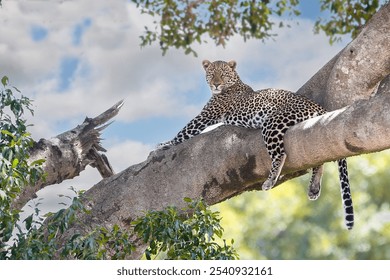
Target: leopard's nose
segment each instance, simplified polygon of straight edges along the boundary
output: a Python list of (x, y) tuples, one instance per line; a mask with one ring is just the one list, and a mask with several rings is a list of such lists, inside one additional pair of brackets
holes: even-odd
[(220, 83), (214, 83), (214, 87), (217, 88), (222, 84)]

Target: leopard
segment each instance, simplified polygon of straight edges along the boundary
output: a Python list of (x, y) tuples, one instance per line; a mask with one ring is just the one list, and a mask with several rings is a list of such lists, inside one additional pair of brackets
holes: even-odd
[[(211, 97), (199, 114), (192, 119), (172, 140), (159, 144), (156, 149), (166, 149), (179, 144), (201, 133), (208, 127), (219, 123), (247, 128), (260, 130), (262, 137), (271, 160), (271, 165), (268, 177), (262, 185), (262, 190), (266, 191), (271, 189), (276, 185), (287, 157), (283, 141), (286, 131), (296, 124), (311, 118), (322, 115), (327, 112), (322, 106), (307, 98), (288, 90), (269, 88), (255, 91), (248, 85), (242, 81), (236, 70), (237, 63), (233, 60), (227, 62), (219, 60), (212, 62), (204, 60), (202, 64), (206, 74), (206, 80), (211, 91)], [(337, 159), (341, 194), (344, 211), (344, 221), (348, 230), (352, 229), (354, 224), (354, 214), (346, 158)], [(323, 171), (323, 164), (313, 168), (307, 193), (309, 200), (315, 200), (320, 196)]]

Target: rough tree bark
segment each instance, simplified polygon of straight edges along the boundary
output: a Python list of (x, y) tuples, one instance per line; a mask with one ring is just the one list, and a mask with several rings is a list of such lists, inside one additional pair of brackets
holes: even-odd
[[(79, 222), (69, 229), (61, 238), (64, 240), (76, 232), (85, 233), (98, 226), (110, 227), (115, 223), (127, 228), (130, 221), (142, 215), (145, 211), (162, 209), (169, 205), (184, 206), (183, 197), (202, 198), (209, 204), (214, 204), (249, 190), (260, 190), (270, 168), (270, 160), (259, 131), (235, 127), (220, 127), (210, 132), (203, 134), (168, 150), (152, 152), (146, 161), (128, 168), (117, 174), (104, 179), (86, 192), (83, 201), (91, 211), (89, 214), (80, 213), (77, 218)], [(354, 40), (307, 82), (298, 92), (316, 101), (329, 110), (337, 110), (299, 124), (290, 129), (285, 136), (285, 144), (288, 157), (279, 183), (302, 174), (310, 167), (344, 157), (379, 151), (390, 148), (390, 58), (390, 5), (387, 4), (371, 19), (356, 39)], [(46, 156), (49, 173), (58, 174), (58, 170), (48, 163), (58, 160), (58, 153), (48, 153), (42, 151)], [(77, 161), (72, 147), (76, 144), (66, 146), (56, 145), (68, 159)], [(54, 183), (73, 176), (79, 172), (69, 172), (69, 174), (55, 175)], [(146, 245), (138, 244), (137, 251), (132, 255), (138, 259)], [(28, 198), (27, 194), (23, 202)]]

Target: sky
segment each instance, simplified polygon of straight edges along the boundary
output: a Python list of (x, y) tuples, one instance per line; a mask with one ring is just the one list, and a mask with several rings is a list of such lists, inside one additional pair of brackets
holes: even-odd
[[(0, 77), (7, 74), (11, 84), (21, 90), (22, 94), (34, 100), (35, 115), (28, 120), (35, 125), (30, 129), (34, 139), (51, 138), (80, 124), (86, 116), (93, 118), (123, 98), (125, 103), (114, 123), (103, 131), (103, 146), (108, 150), (107, 155), (115, 171), (119, 172), (129, 166), (143, 161), (159, 142), (170, 140), (189, 121), (198, 114), (211, 95), (201, 64), (202, 60), (236, 60), (238, 72), (242, 80), (256, 89), (271, 87), (297, 90), (329, 60), (343, 48), (347, 41), (330, 46), (324, 34), (313, 35), (313, 25), (319, 14), (319, 1), (304, 0), (300, 2), (302, 15), (291, 28), (275, 29), (277, 37), (264, 43), (257, 40), (244, 41), (239, 37), (233, 37), (225, 48), (213, 46), (212, 42), (195, 47), (199, 57), (185, 55), (183, 51), (172, 49), (163, 57), (158, 44), (141, 48), (139, 36), (143, 34), (144, 26), (152, 23), (152, 17), (140, 13), (132, 2), (121, 0), (106, 1), (100, 0), (53, 0), (49, 1), (31, 0), (3, 0), (3, 6), (0, 10)], [(73, 194), (67, 188), (87, 189), (102, 179), (96, 169), (88, 168), (79, 177), (45, 189), (39, 192), (47, 211), (55, 211), (64, 198), (58, 198), (58, 194)]]

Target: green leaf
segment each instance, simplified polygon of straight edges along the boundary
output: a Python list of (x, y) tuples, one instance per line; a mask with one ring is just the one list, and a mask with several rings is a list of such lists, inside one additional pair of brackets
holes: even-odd
[(17, 139), (16, 138), (10, 131), (2, 129), (1, 132), (2, 134), (12, 137), (13, 139)]
[(28, 216), (25, 220), (24, 220), (26, 228), (28, 231), (31, 229), (32, 221), (33, 223), (33, 215)]
[(1, 80), (1, 81), (3, 85), (4, 86), (8, 85), (9, 79), (7, 76), (4, 76)]
[(19, 163), (19, 159), (17, 158), (15, 158), (12, 163), (12, 168), (14, 168), (15, 169)]

